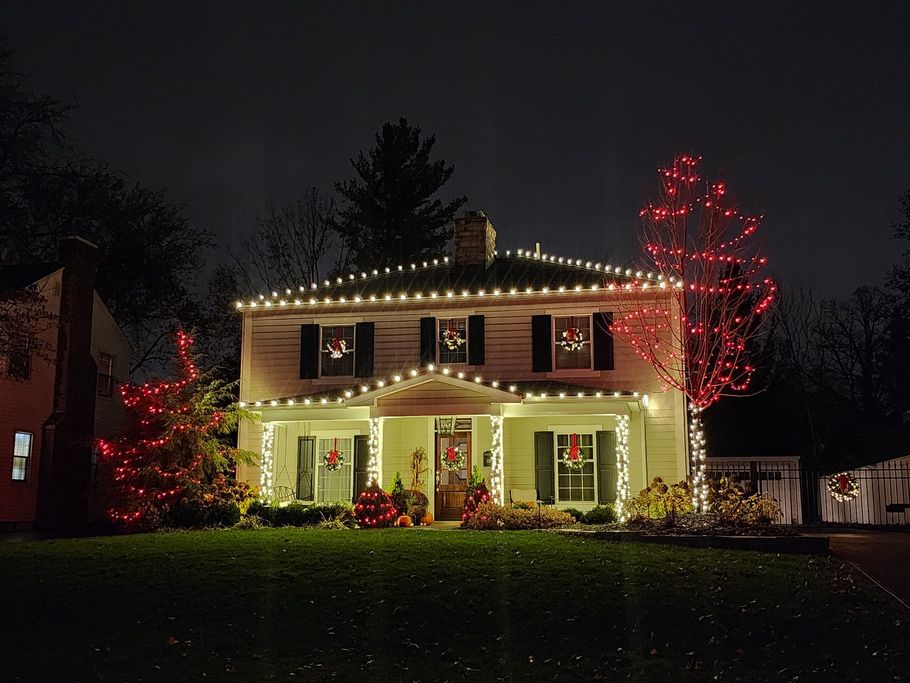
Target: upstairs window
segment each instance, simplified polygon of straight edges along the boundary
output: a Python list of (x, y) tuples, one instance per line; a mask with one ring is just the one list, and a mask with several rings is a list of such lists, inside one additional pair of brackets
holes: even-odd
[(592, 368), (591, 357), (591, 316), (554, 316), (553, 320), (554, 340), (554, 366), (556, 370), (571, 369), (588, 369)]
[(30, 463), (32, 450), (32, 434), (24, 432), (16, 432), (14, 436), (12, 466), (12, 481), (26, 481), (28, 477)]
[(97, 395), (110, 398), (113, 394), (114, 382), (114, 356), (104, 353), (99, 353), (96, 361), (98, 370), (97, 379)]
[(30, 340), (27, 335), (13, 335), (7, 339), (5, 346), (5, 373), (7, 377), (17, 380), (29, 380), (31, 371), (31, 355)]
[(321, 326), (321, 344), (320, 348), (321, 368), (321, 376), (331, 377), (340, 376), (354, 376), (355, 333), (353, 324), (342, 326)]
[(439, 365), (458, 364), (466, 364), (468, 360), (468, 343), (467, 318), (460, 318), (437, 319), (437, 330), (438, 350), (437, 357)]

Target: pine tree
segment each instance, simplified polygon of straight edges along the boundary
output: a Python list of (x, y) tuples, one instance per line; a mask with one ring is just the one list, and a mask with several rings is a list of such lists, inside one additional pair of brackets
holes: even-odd
[(455, 168), (442, 160), (431, 161), (430, 157), (435, 141), (434, 135), (421, 138), (419, 127), (409, 125), (404, 117), (397, 124), (386, 122), (376, 137), (376, 145), (365, 155), (362, 151), (351, 163), (356, 175), (353, 179), (335, 184), (336, 189), (346, 202), (339, 211), (335, 227), (347, 247), (352, 264), (363, 271), (374, 268), (391, 267), (439, 255), (452, 235), (452, 224), (455, 213), (468, 199), (463, 196), (446, 202), (434, 197), (451, 176)]
[(208, 373), (200, 373), (191, 355), (192, 339), (181, 330), (177, 335), (177, 359), (180, 378), (173, 381), (150, 381), (141, 385), (125, 384), (120, 387), (120, 394), (131, 419), (127, 427), (113, 439), (99, 441), (103, 465), (108, 469), (114, 490), (108, 515), (114, 522), (129, 528), (150, 529), (160, 524), (173, 506), (193, 494), (215, 498), (219, 492), (233, 485), (226, 476), (237, 462), (252, 462), (254, 454), (228, 446), (221, 437), (234, 431), (240, 419), (249, 416), (233, 402), (233, 385), (209, 379)]

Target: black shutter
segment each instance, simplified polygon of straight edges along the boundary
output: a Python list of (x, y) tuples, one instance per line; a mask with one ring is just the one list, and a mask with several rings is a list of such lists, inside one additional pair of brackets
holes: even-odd
[(319, 361), (320, 329), (319, 325), (313, 324), (301, 325), (300, 342), (300, 379), (314, 379), (318, 377), (319, 367)]
[(485, 319), (483, 315), (472, 315), (468, 317), (468, 364), (473, 365), (483, 365), (485, 362)]
[(360, 492), (367, 488), (368, 480), (368, 467), (369, 455), (368, 436), (364, 435), (356, 435), (354, 439), (353, 473), (354, 479), (353, 503), (356, 502)]
[(314, 499), (315, 454), (315, 437), (300, 437), (298, 441), (297, 474), (297, 486), (296, 495), (297, 499), (310, 501)]
[(597, 500), (598, 504), (613, 503), (616, 499), (617, 468), (616, 464), (615, 433), (611, 431), (597, 431), (596, 436), (596, 456), (598, 476), (598, 483)]
[(593, 343), (593, 370), (614, 370), (614, 346), (613, 335), (610, 329), (613, 321), (613, 314), (608, 312), (594, 312), (593, 317), (593, 329), (592, 333)]
[(368, 378), (373, 376), (374, 368), (374, 322), (362, 322), (355, 325), (355, 345), (354, 376), (361, 378)]
[(436, 363), (436, 356), (437, 342), (436, 335), (437, 325), (435, 317), (422, 317), (420, 320), (420, 358), (419, 362), (421, 366), (425, 366)]
[(555, 503), (554, 463), (554, 433), (548, 431), (534, 432), (535, 474), (535, 479), (538, 499), (546, 503)]
[(550, 315), (536, 315), (532, 317), (532, 372), (548, 372), (552, 370), (552, 346), (553, 342), (552, 329), (552, 319)]

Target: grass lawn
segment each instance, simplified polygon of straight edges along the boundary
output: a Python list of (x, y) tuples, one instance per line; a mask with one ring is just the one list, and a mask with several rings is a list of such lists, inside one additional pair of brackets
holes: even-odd
[(273, 530), (201, 532), (0, 544), (0, 594), (5, 632), (0, 649), (3, 680), (209, 680), (493, 680), (567, 680), (668, 675), (680, 679), (894, 679), (908, 676), (908, 616), (836, 559), (586, 541), (538, 532), (436, 532), (429, 530), (346, 531), (277, 529)]

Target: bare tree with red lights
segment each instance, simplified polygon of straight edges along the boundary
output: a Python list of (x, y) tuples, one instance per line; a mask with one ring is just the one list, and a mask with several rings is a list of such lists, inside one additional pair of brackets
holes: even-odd
[(653, 291), (655, 296), (619, 297), (619, 312), (611, 329), (630, 343), (636, 352), (654, 367), (662, 384), (683, 391), (689, 407), (690, 470), (694, 506), (703, 511), (708, 491), (705, 475), (706, 441), (701, 417), (704, 410), (724, 396), (747, 393), (755, 370), (752, 346), (770, 317), (764, 315), (775, 300), (776, 285), (771, 278), (760, 275), (767, 261), (752, 242), (763, 217), (742, 214), (728, 197), (726, 185), (721, 181), (705, 183), (699, 173), (700, 158), (680, 155), (669, 168), (659, 170), (659, 192), (657, 198), (641, 210), (640, 239), (650, 268), (661, 280), (659, 287), (639, 276), (626, 288)]
[(250, 417), (234, 401), (232, 384), (212, 379), (209, 374), (200, 372), (191, 354), (193, 339), (180, 330), (177, 334), (177, 364), (180, 378), (173, 381), (151, 381), (140, 385), (124, 384), (119, 389), (124, 404), (131, 417), (128, 427), (113, 439), (99, 441), (103, 465), (108, 467), (115, 491), (107, 514), (111, 520), (127, 528), (145, 529), (154, 528), (167, 518), (168, 510), (191, 494), (207, 501), (234, 486), (228, 475), (237, 462), (253, 462), (254, 454), (229, 446), (222, 437), (234, 431), (240, 419)]

